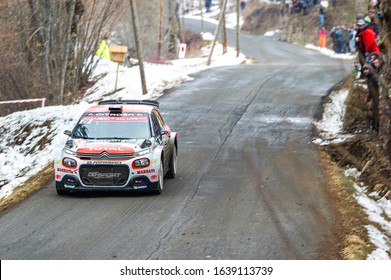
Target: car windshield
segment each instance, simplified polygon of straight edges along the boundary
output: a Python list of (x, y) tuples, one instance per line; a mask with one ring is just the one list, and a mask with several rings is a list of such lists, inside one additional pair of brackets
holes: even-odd
[(141, 114), (133, 115), (131, 114), (115, 116), (107, 116), (97, 114), (93, 115), (87, 115), (82, 118), (76, 126), (72, 134), (72, 138), (97, 139), (147, 139), (151, 137), (151, 132), (147, 114)]

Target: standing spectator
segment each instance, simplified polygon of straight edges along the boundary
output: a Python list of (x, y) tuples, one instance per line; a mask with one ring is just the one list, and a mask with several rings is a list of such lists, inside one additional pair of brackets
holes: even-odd
[(104, 36), (102, 40), (100, 42), (98, 48), (96, 52), (96, 55), (101, 57), (106, 60), (111, 60), (111, 56), (108, 43), (107, 40), (108, 40), (108, 36)]
[(382, 64), (380, 60), (379, 54), (375, 53), (371, 53), (373, 54), (370, 54), (370, 63), (373, 69), (374, 73), (380, 74), (379, 73), (382, 66)]
[(206, 11), (207, 13), (211, 12), (212, 0), (205, 0), (205, 5)]
[(368, 10), (373, 9), (375, 9), (378, 3), (378, 1), (376, 0), (371, 0), (369, 1)]
[(364, 20), (359, 20), (357, 24), (359, 31), (358, 36), (359, 50), (360, 50), (362, 54), (364, 54), (367, 59), (369, 59), (369, 54), (373, 53), (374, 52), (380, 54), (380, 50), (379, 47), (376, 42), (376, 33), (373, 31), (374, 30), (366, 25)]
[(337, 5), (336, 1), (337, 2), (336, 0), (332, 0), (332, 5), (334, 9)]
[(353, 55), (355, 54), (355, 50), (356, 40), (355, 41), (357, 31), (352, 27), (350, 27), (349, 30), (349, 49), (351, 54)]
[(379, 128), (379, 122), (380, 124), (379, 117), (379, 85), (378, 81), (373, 73), (373, 70), (371, 66), (367, 63), (363, 65), (363, 69), (362, 69), (364, 77), (368, 78), (367, 79), (368, 90), (368, 94), (366, 98), (365, 97), (365, 102), (367, 103), (372, 102), (369, 106), (371, 112), (371, 116), (369, 116), (369, 119), (372, 125), (372, 129), (377, 132), (378, 132)]
[(367, 20), (369, 21), (368, 26), (372, 28), (376, 34), (377, 36), (380, 32), (379, 19), (376, 13), (376, 10), (372, 9), (368, 11), (367, 17), (365, 17), (365, 20), (369, 19)]
[(372, 63), (374, 60), (379, 58), (379, 54), (378, 54), (375, 52), (374, 52), (370, 54), (369, 57), (369, 63), (373, 64)]
[(294, 14), (295, 12), (295, 3), (294, 1), (296, 0), (292, 0), (288, 2), (289, 6), (289, 12), (290, 14)]
[(374, 70), (378, 75), (381, 69), (382, 65), (379, 58), (375, 58), (374, 60), (373, 58), (372, 65)]
[(321, 4), (319, 8), (319, 24), (320, 26), (324, 26), (325, 24), (325, 10), (326, 8)]
[(360, 21), (358, 20), (363, 19), (364, 21), (365, 15), (362, 13), (358, 13), (356, 16), (356, 21)]
[(337, 25), (334, 30), (333, 33), (333, 40), (334, 44), (335, 44), (333, 48), (336, 53), (342, 53), (342, 33), (341, 26)]
[(319, 42), (320, 48), (324, 48), (326, 47), (326, 43), (328, 32), (324, 26), (321, 26), (320, 30), (319, 31)]
[(240, 7), (242, 11), (246, 6), (246, 2), (243, 0), (241, 1), (240, 2)]
[(302, 1), (303, 9), (303, 15), (307, 15), (310, 8), (311, 3), (310, 0), (304, 0)]
[(302, 8), (300, 1), (301, 0), (292, 0), (293, 4), (292, 2), (293, 8), (293, 13), (300, 13)]
[(341, 46), (341, 53), (345, 53), (349, 52), (349, 43), (350, 35), (348, 30), (343, 24), (341, 27), (341, 37), (342, 41)]
[(327, 9), (329, 4), (328, 1), (329, 0), (321, 0), (320, 5), (324, 7), (326, 9)]
[(330, 37), (332, 38), (333, 44), (333, 48), (334, 52), (338, 53), (337, 52), (337, 41), (336, 28), (334, 25), (330, 32)]

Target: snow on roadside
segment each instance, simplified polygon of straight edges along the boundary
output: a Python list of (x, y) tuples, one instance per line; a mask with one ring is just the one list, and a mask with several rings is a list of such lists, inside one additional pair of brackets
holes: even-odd
[(343, 129), (343, 119), (345, 114), (346, 108), (345, 101), (349, 93), (347, 89), (345, 90), (335, 91), (331, 93), (328, 97), (330, 101), (324, 105), (324, 110), (322, 119), (314, 123), (321, 137), (313, 140), (314, 143), (320, 145), (326, 145), (340, 143), (345, 141), (355, 136), (352, 135), (346, 135), (342, 133)]
[(72, 129), (74, 125), (86, 108), (104, 99), (155, 99), (162, 95), (164, 91), (192, 79), (189, 75), (193, 73), (214, 67), (226, 65), (236, 65), (242, 63), (245, 58), (243, 54), (236, 58), (236, 51), (232, 48), (228, 48), (228, 52), (223, 55), (221, 45), (217, 45), (212, 57), (211, 66), (206, 66), (207, 57), (192, 59), (180, 59), (171, 61), (166, 64), (155, 64), (145, 63), (145, 72), (148, 94), (142, 95), (139, 67), (130, 68), (119, 66), (117, 90), (115, 92), (115, 84), (117, 73), (117, 64), (109, 61), (101, 60), (93, 75), (97, 82), (88, 91), (80, 104), (68, 106), (50, 106), (27, 111), (17, 112), (0, 118), (0, 200), (10, 195), (16, 187), (20, 186), (54, 160), (55, 154), (60, 151), (67, 137), (62, 132), (67, 129)]
[(66, 136), (62, 133), (67, 127), (69, 130), (80, 116), (82, 111), (86, 108), (86, 103), (69, 106), (55, 106), (33, 109), (35, 110), (22, 111), (0, 118), (1, 127), (0, 156), (0, 185), (2, 186), (0, 190), (0, 199), (9, 195), (13, 192), (14, 188), (22, 184), (29, 178), (35, 175), (47, 165), (53, 158), (56, 148), (61, 146), (65, 143)]
[(312, 44), (308, 44), (304, 47), (311, 49), (319, 51), (321, 53), (330, 57), (341, 59), (351, 60), (355, 58), (356, 56), (355, 54), (353, 55), (349, 53), (344, 54), (340, 54), (336, 53), (332, 50), (327, 48), (321, 48)]
[[(380, 198), (377, 193), (366, 194), (366, 186), (360, 186), (358, 182), (361, 174), (356, 168), (347, 168), (344, 172), (344, 176), (352, 178), (355, 182), (354, 184), (355, 192), (354, 197), (368, 215), (368, 219), (374, 224), (366, 225), (370, 241), (377, 247), (374, 251), (367, 256), (367, 260), (389, 260), (391, 249), (391, 201), (384, 198)], [(319, 133), (320, 137), (313, 140), (313, 144), (324, 145), (346, 142), (345, 141), (355, 136), (343, 134), (343, 120), (346, 108), (345, 101), (348, 95), (348, 90), (340, 90), (330, 93), (329, 97), (330, 101), (324, 105), (324, 111), (321, 120), (314, 123)]]
[[(367, 256), (368, 261), (377, 259), (390, 260), (389, 254), (391, 251), (391, 201), (386, 199), (383, 197), (379, 198), (377, 193), (373, 193), (367, 194), (367, 188), (364, 186), (360, 186), (356, 181), (353, 185), (355, 189), (354, 197), (358, 203), (363, 209), (368, 216), (369, 221), (373, 223), (365, 226), (368, 232), (369, 239), (377, 248)], [(349, 168), (345, 170), (344, 175), (348, 177), (352, 177), (358, 179), (360, 172), (358, 172), (356, 168)]]

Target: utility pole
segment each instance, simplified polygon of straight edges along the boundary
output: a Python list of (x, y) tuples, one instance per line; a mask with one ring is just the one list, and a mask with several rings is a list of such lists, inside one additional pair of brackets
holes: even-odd
[[(221, 12), (220, 13), (218, 25), (216, 28), (213, 41), (212, 44), (211, 50), (208, 57), (207, 64), (209, 66), (211, 62), (211, 59), (216, 42), (218, 34), (219, 31), (222, 23), (222, 19), (225, 13)], [(222, 9), (224, 9), (225, 10), (227, 2), (227, 0), (224, 0), (222, 7)]]
[(224, 7), (225, 8), (221, 8), (221, 12), (223, 13), (222, 21), (223, 20), (222, 26), (223, 30), (223, 54), (227, 53), (227, 47), (228, 49), (227, 40), (226, 21), (226, 8)]
[(162, 34), (162, 23), (163, 5), (163, 0), (160, 0), (159, 18), (159, 27), (158, 34), (158, 50), (157, 57), (159, 61), (161, 56), (161, 52)]
[(134, 34), (138, 59), (139, 65), (142, 90), (143, 95), (147, 94), (146, 80), (145, 77), (144, 69), (143, 56), (143, 52), (141, 44), (141, 40), (139, 36), (138, 15), (135, 0), (129, 0), (130, 3), (131, 13), (133, 24)]
[(203, 1), (200, 1), (199, 4), (200, 11), (201, 17), (201, 32), (204, 33), (204, 25), (203, 10)]
[(181, 31), (182, 29), (181, 35), (182, 33), (182, 39), (181, 37), (182, 42), (180, 43), (185, 43), (186, 38), (185, 31), (186, 31), (185, 28), (185, 20), (184, 16), (185, 12), (185, 4), (184, 0), (181, 0), (181, 6), (182, 8), (180, 12), (182, 13), (182, 26)]
[(236, 0), (236, 11), (237, 15), (236, 22), (237, 20), (236, 29), (236, 57), (239, 57), (240, 51), (240, 0)]

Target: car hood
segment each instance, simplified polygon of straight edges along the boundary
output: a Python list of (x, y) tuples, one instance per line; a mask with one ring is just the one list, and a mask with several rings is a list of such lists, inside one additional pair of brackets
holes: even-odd
[(66, 144), (66, 148), (80, 155), (99, 155), (104, 153), (111, 155), (130, 155), (140, 151), (151, 146), (152, 142), (150, 140), (142, 139), (116, 140), (118, 139), (104, 140), (97, 140), (75, 139), (69, 139)]

